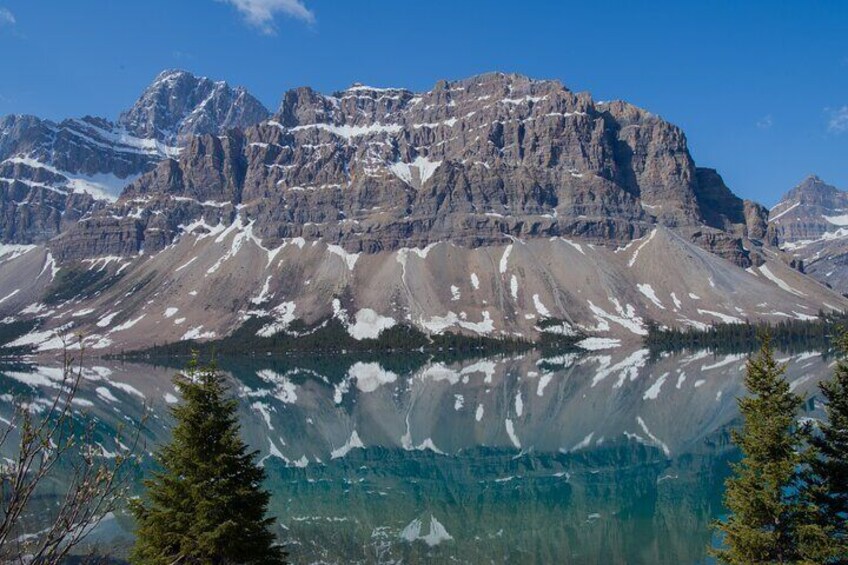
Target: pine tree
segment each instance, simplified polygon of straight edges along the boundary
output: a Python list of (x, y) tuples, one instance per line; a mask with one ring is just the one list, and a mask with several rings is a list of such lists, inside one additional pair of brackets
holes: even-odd
[(254, 463), (256, 452), (248, 452), (239, 435), (236, 400), (226, 398), (227, 390), (220, 375), (213, 366), (198, 369), (196, 356), (189, 365), (187, 373), (175, 379), (184, 401), (171, 409), (176, 422), (170, 443), (160, 449), (155, 459), (161, 468), (144, 482), (146, 497), (131, 506), (138, 524), (136, 542), (131, 555), (132, 563), (148, 565), (183, 563), (210, 565), (227, 564), (276, 564), (285, 562), (285, 551), (276, 542), (271, 529), (275, 520), (265, 517), (270, 496), (261, 486), (265, 476), (264, 471)]
[(792, 393), (783, 375), (785, 368), (776, 361), (768, 336), (762, 338), (760, 352), (747, 363), (745, 381), (749, 396), (739, 399), (739, 407), (744, 420), (743, 429), (733, 432), (733, 440), (742, 452), (742, 460), (733, 465), (733, 475), (726, 481), (725, 504), (730, 513), (726, 520), (717, 522), (714, 527), (723, 535), (724, 548), (710, 550), (720, 560), (729, 564), (810, 562), (804, 556), (812, 552), (804, 549), (805, 545), (814, 546), (820, 537), (799, 488), (799, 474), (804, 462), (803, 446), (805, 433), (795, 420), (803, 399)]
[(848, 333), (844, 332), (840, 335), (839, 344), (842, 356), (838, 362), (832, 379), (820, 383), (819, 387), (826, 401), (825, 409), (827, 417), (819, 426), (819, 433), (812, 435), (813, 456), (811, 459), (808, 488), (812, 498), (818, 506), (821, 526), (828, 530), (830, 556), (827, 562), (848, 563)]

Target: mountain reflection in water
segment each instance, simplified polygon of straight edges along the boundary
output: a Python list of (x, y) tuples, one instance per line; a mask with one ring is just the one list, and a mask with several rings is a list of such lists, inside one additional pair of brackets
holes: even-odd
[[(535, 354), (437, 362), (417, 355), (221, 360), (221, 368), (232, 376), (232, 391), (239, 396), (244, 438), (259, 451), (273, 495), (272, 507), (294, 562), (442, 562), (697, 563), (705, 561), (710, 521), (721, 513), (721, 497), (728, 461), (736, 457), (728, 433), (739, 417), (735, 398), (742, 393), (745, 356), (716, 356), (704, 351), (650, 359), (647, 350), (619, 350), (582, 355), (569, 354), (546, 358)], [(172, 367), (94, 361), (89, 365), (77, 408), (97, 420), (97, 438), (107, 454), (115, 448), (115, 430), (139, 418), (146, 402), (152, 412), (145, 426), (149, 450), (166, 438), (170, 419), (166, 407), (177, 400)], [(50, 367), (18, 368), (0, 373), (0, 416), (9, 418), (16, 396), (35, 396), (37, 405), (56, 393), (60, 372)], [(781, 357), (788, 363), (787, 377), (796, 391), (815, 397), (817, 380), (831, 373), (830, 362), (815, 353)], [(119, 514), (98, 532), (96, 540), (120, 555), (125, 550), (133, 522)], [(806, 416), (816, 416), (814, 400), (805, 403)]]

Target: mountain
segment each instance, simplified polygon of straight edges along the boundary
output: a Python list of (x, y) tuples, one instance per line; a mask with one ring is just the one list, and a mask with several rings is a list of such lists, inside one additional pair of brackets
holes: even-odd
[[(155, 217), (154, 238), (168, 245), (179, 233), (179, 224), (198, 219), (199, 211), (187, 212), (188, 202), (216, 202), (218, 212), (203, 211), (203, 218), (230, 222), (234, 206), (255, 221), (257, 235), (273, 244), (290, 237), (321, 238), (343, 246), (347, 252), (376, 252), (449, 240), (472, 246), (502, 243), (507, 237), (577, 236), (600, 242), (626, 242), (648, 233), (655, 224), (682, 229), (696, 242), (746, 267), (755, 261), (739, 239), (747, 230), (746, 204), (732, 194), (715, 171), (694, 167), (683, 133), (673, 125), (626, 103), (595, 104), (588, 94), (574, 94), (557, 83), (498, 73), (437, 85), (432, 91), (418, 95), (402, 89), (375, 89), (358, 85), (329, 97), (305, 88), (288, 92), (273, 118), (247, 130), (192, 138), (179, 158), (163, 161), (155, 171), (128, 186), (116, 208), (145, 200), (150, 210), (164, 211), (164, 218)], [(62, 245), (62, 256), (122, 254), (98, 236), (104, 222), (114, 225), (122, 214), (113, 209), (94, 216), (69, 235), (73, 244)], [(146, 213), (133, 251), (155, 250), (145, 236)], [(97, 247), (78, 249), (85, 241), (90, 228)]]
[(215, 82), (180, 71), (168, 71), (159, 75), (132, 108), (123, 114), (117, 124), (102, 118), (69, 119), (58, 123), (31, 116), (5, 116), (0, 121), (0, 241), (14, 243), (43, 242), (57, 235), (93, 211), (103, 208), (107, 202), (115, 200), (124, 186), (155, 167), (161, 160), (178, 155), (183, 138), (192, 133), (222, 133), (231, 127), (242, 127), (263, 120), (269, 113), (242, 88), (232, 89), (224, 82)]
[[(704, 327), (712, 322), (813, 317), (821, 308), (844, 310), (844, 299), (793, 268), (790, 259), (771, 245), (767, 209), (736, 197), (715, 170), (696, 166), (682, 130), (651, 113), (621, 101), (597, 102), (587, 93), (574, 93), (556, 81), (541, 81), (514, 74), (490, 73), (456, 81), (440, 81), (428, 92), (357, 85), (328, 96), (304, 87), (286, 92), (275, 114), (251, 126), (236, 123), (251, 104), (222, 113), (212, 112), (204, 101), (161, 107), (165, 88), (189, 100), (206, 100), (218, 85), (165, 72), (115, 127), (129, 136), (155, 135), (156, 148), (163, 148), (150, 169), (128, 184), (116, 201), (100, 203), (64, 227), (45, 245), (11, 248), (0, 268), (0, 288), (18, 291), (0, 301), (0, 314), (15, 317), (22, 310), (43, 320), (43, 327), (82, 328), (99, 348), (142, 347), (156, 342), (225, 336), (251, 319), (260, 337), (339, 320), (355, 339), (378, 336), (382, 330), (404, 323), (430, 333), (457, 331), (493, 337), (536, 338), (541, 332), (584, 333), (616, 340), (641, 339), (650, 320), (672, 326)], [(212, 115), (238, 127), (208, 134), (197, 129)], [(46, 329), (27, 342), (55, 345)], [(231, 94), (221, 99), (247, 101), (247, 95)]]
[(167, 70), (160, 73), (132, 107), (119, 116), (117, 124), (138, 137), (156, 139), (168, 145), (178, 145), (189, 136), (203, 134), (220, 134), (230, 129), (248, 127), (269, 117), (269, 111), (242, 87), (231, 88), (226, 82), (212, 80), (179, 70)]
[(842, 293), (848, 293), (848, 192), (842, 191), (813, 175), (808, 177), (782, 197), (780, 202), (770, 210), (769, 225), (780, 247), (803, 262), (805, 272)]

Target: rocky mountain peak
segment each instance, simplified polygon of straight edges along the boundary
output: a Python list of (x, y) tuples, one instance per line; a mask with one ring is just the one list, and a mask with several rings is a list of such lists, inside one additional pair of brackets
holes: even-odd
[(537, 79), (518, 73), (511, 73), (492, 71), (453, 81), (442, 81), (436, 85), (436, 90), (440, 87), (453, 88), (466, 88), (473, 86), (484, 88), (495, 87), (503, 88), (507, 93), (525, 89), (556, 90), (565, 88), (559, 80)]
[(269, 111), (242, 87), (233, 88), (223, 81), (216, 81), (181, 70), (166, 70), (159, 74), (145, 90), (133, 106), (119, 117), (118, 123), (131, 133), (142, 138), (152, 138), (171, 145), (177, 145), (188, 136), (209, 133), (220, 133), (231, 128), (242, 128), (255, 124), (268, 117)]
[(782, 197), (781, 203), (787, 203), (792, 204), (796, 203), (813, 205), (825, 207), (840, 207), (845, 195), (842, 191), (824, 181), (818, 175), (810, 174), (795, 187)]
[(117, 198), (125, 187), (141, 175), (154, 169), (161, 161), (178, 156), (184, 145), (192, 152), (192, 139), (199, 134), (219, 135), (233, 128), (242, 129), (265, 119), (270, 113), (243, 88), (232, 88), (223, 81), (216, 82), (181, 70), (166, 70), (158, 75), (130, 110), (122, 114), (118, 123), (99, 117), (73, 118), (55, 122), (32, 116), (4, 116), (0, 120), (0, 242), (30, 243), (48, 240), (73, 225), (81, 218)]
[(848, 193), (829, 184), (816, 175), (810, 175), (784, 195), (780, 202), (769, 211), (770, 228), (776, 234), (779, 244), (804, 264), (805, 271), (821, 281), (843, 292), (848, 292), (848, 197)]
[(285, 93), (274, 120), (286, 127), (293, 127), (320, 124), (344, 125), (389, 124), (399, 125), (421, 119), (433, 124), (439, 119), (455, 120), (470, 117), (484, 110), (496, 120), (509, 109), (521, 111), (525, 106), (543, 108), (575, 105), (578, 112), (585, 112), (593, 105), (589, 94), (574, 95), (558, 81), (532, 79), (523, 75), (492, 72), (454, 81), (439, 80), (430, 91), (416, 93), (406, 88), (369, 86), (361, 83), (355, 83), (346, 89), (325, 95), (307, 87), (296, 88)]
[(848, 205), (848, 193), (844, 192), (822, 180), (819, 176), (813, 174), (808, 176), (784, 195), (778, 204), (773, 207), (770, 212), (770, 220), (783, 223), (791, 222), (810, 215), (819, 216), (839, 212)]

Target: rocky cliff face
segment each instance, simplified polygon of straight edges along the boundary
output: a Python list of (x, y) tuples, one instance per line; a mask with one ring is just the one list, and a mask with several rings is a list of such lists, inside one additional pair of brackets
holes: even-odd
[(97, 234), (130, 213), (137, 222), (139, 238), (129, 249), (158, 249), (180, 234), (180, 226), (202, 219), (211, 224), (232, 222), (236, 206), (261, 238), (273, 243), (292, 237), (321, 239), (343, 246), (348, 252), (375, 252), (447, 241), (470, 247), (506, 242), (509, 237), (577, 236), (602, 244), (624, 242), (643, 236), (654, 224), (689, 229), (694, 241), (746, 267), (752, 262), (740, 239), (748, 232), (744, 202), (729, 191), (715, 171), (695, 167), (680, 129), (647, 112), (622, 102), (595, 103), (588, 94), (571, 92), (558, 82), (494, 73), (454, 82), (441, 81), (429, 92), (417, 94), (401, 89), (377, 89), (358, 85), (328, 97), (305, 87), (286, 93), (276, 115), (258, 125), (219, 136), (191, 137), (179, 157), (162, 162), (157, 169), (128, 186), (119, 202), (87, 220), (58, 244), (60, 256), (69, 258), (118, 253), (126, 242), (105, 240)]
[(232, 89), (223, 82), (214, 82), (182, 72), (170, 71), (160, 75), (130, 110), (116, 124), (101, 118), (70, 119), (57, 123), (30, 116), (7, 116), (0, 119), (0, 242), (27, 243), (45, 241), (63, 232), (80, 220), (119, 196), (124, 186), (153, 169), (159, 161), (179, 155), (179, 145), (191, 133), (221, 133), (232, 127), (241, 127), (263, 120), (269, 113), (243, 89)]
[(124, 185), (150, 169), (172, 151), (159, 144), (127, 135), (105, 120), (89, 117), (56, 123), (29, 116), (5, 116), (0, 122), (0, 241), (18, 243), (45, 241), (69, 228), (88, 213), (115, 199)]
[(803, 263), (806, 272), (843, 293), (848, 293), (848, 193), (828, 184), (816, 176), (809, 176), (786, 194), (770, 212), (769, 225), (780, 245)]

